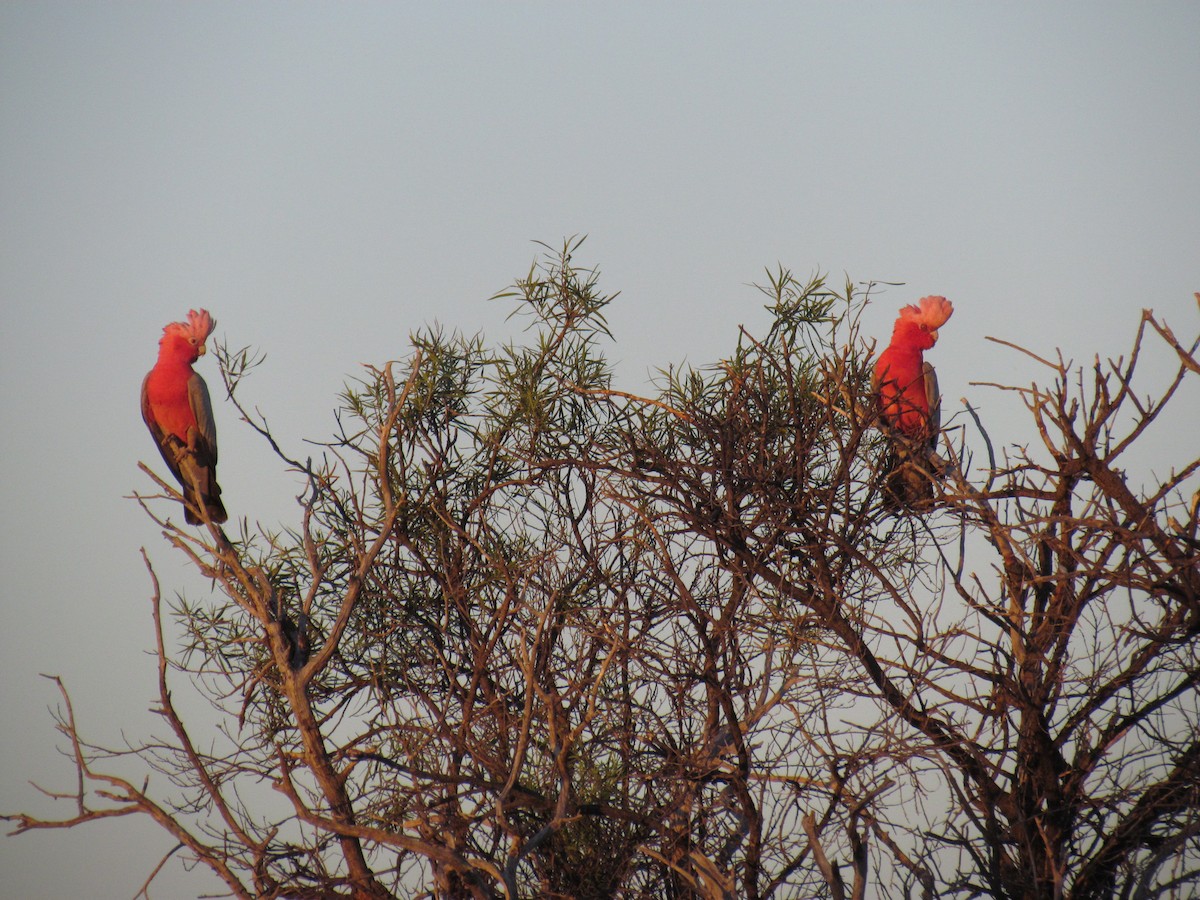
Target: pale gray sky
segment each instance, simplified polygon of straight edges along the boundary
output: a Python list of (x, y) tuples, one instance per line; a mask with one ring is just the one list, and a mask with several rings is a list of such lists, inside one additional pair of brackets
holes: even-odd
[[(332, 431), (335, 396), (361, 364), (403, 356), (407, 332), (430, 320), (500, 335), (508, 308), (483, 301), (527, 270), (542, 241), (588, 232), (582, 261), (600, 265), (605, 289), (623, 292), (610, 317), (626, 388), (641, 389), (648, 369), (683, 359), (705, 364), (731, 352), (738, 323), (762, 324), (761, 297), (747, 285), (779, 262), (803, 274), (899, 281), (867, 315), (875, 334), (886, 339), (896, 307), (929, 293), (946, 294), (958, 308), (933, 355), (949, 402), (969, 395), (1003, 443), (1029, 440), (995, 394), (967, 382), (1037, 378), (1030, 362), (983, 340), (991, 334), (1084, 360), (1126, 352), (1141, 307), (1155, 307), (1184, 335), (1196, 334), (1200, 263), (1200, 8), (1195, 2), (638, 4), (490, 3), (40, 3), (0, 4), (0, 427), (3, 589), (0, 809), (49, 809), (26, 780), (65, 790), (73, 783), (45, 708), (58, 699), (39, 671), (64, 675), (87, 734), (112, 744), (162, 726), (154, 717), (149, 585), (137, 551), (146, 545), (167, 591), (206, 592), (126, 495), (149, 486), (136, 461), (159, 462), (138, 415), (137, 392), (163, 325), (202, 305), (218, 319), (217, 338), (267, 351), (268, 363), (245, 388), (293, 450)], [(130, 898), (169, 839), (126, 820), (0, 841), (0, 896)], [(231, 512), (270, 524), (291, 520), (296, 481), (218, 404), (222, 482)], [(1200, 426), (1183, 414), (1158, 436), (1166, 464), (1200, 441)], [(216, 883), (171, 873), (156, 896), (190, 896)], [(215, 363), (203, 359), (199, 370), (218, 388)]]

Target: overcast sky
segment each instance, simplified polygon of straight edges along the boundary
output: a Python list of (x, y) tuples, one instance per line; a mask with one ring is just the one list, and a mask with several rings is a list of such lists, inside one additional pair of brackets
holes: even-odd
[[(58, 698), (43, 672), (65, 677), (86, 734), (108, 744), (164, 727), (148, 711), (155, 693), (148, 581), (138, 550), (147, 547), (166, 591), (207, 592), (127, 495), (151, 487), (136, 462), (162, 467), (139, 416), (137, 393), (164, 325), (203, 305), (218, 319), (216, 338), (266, 351), (268, 361), (244, 389), (294, 452), (332, 432), (336, 394), (361, 366), (405, 355), (407, 334), (427, 321), (501, 337), (508, 308), (485, 300), (526, 272), (542, 242), (589, 234), (578, 262), (599, 266), (604, 289), (622, 292), (609, 317), (625, 389), (641, 390), (649, 371), (672, 362), (711, 363), (732, 351), (738, 324), (762, 325), (761, 297), (749, 286), (769, 267), (896, 282), (866, 314), (872, 333), (886, 340), (897, 307), (930, 292), (950, 296), (958, 309), (932, 356), (950, 407), (969, 396), (1003, 444), (1030, 439), (994, 392), (968, 383), (1039, 378), (1031, 361), (984, 340), (990, 334), (1080, 361), (1127, 352), (1142, 307), (1153, 307), (1184, 337), (1200, 329), (1193, 291), (1200, 290), (1200, 3), (1123, 3), (390, 3), (0, 3), (0, 504), (1, 646), (0, 810), (53, 809), (26, 781), (65, 791), (74, 783), (47, 710)], [(0, 840), (0, 895), (25, 898), (130, 898), (170, 842), (165, 834), (127, 819)], [(294, 520), (296, 479), (218, 402), (222, 483), (231, 513), (270, 525)], [(1192, 458), (1200, 432), (1186, 405), (1157, 433), (1155, 466)], [(170, 871), (154, 896), (189, 897), (218, 883)], [(211, 356), (199, 364), (219, 400), (219, 379)], [(1158, 353), (1146, 370), (1165, 373), (1169, 359)]]

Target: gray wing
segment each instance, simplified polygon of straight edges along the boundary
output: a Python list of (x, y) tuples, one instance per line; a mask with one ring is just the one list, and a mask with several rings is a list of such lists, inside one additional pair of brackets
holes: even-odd
[(144, 421), (158, 445), (162, 443), (161, 438), (162, 432), (152, 414), (150, 408), (148, 394), (148, 382), (150, 377), (149, 372), (143, 380), (141, 387), (140, 396), (141, 413)]
[(202, 454), (202, 459), (206, 464), (215, 466), (218, 458), (216, 429), (210, 397), (206, 384), (199, 374), (193, 373), (188, 382), (188, 390), (189, 402), (197, 422), (198, 437), (203, 440), (203, 447), (198, 446), (197, 450)]
[(936, 449), (941, 423), (941, 400), (935, 368), (929, 362), (923, 362), (923, 369), (924, 383), (929, 412), (928, 424), (929, 436), (929, 449)]

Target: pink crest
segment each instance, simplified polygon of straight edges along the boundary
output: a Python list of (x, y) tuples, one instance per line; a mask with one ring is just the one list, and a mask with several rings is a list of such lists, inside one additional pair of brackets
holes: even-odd
[(909, 305), (901, 308), (899, 318), (909, 320), (931, 331), (937, 331), (953, 314), (953, 304), (943, 296), (932, 295), (921, 298), (918, 305)]
[(188, 316), (188, 326), (190, 331), (197, 339), (198, 343), (203, 343), (216, 327), (216, 322), (205, 308), (198, 311), (189, 309)]
[(171, 322), (163, 328), (164, 335), (177, 334), (189, 339), (194, 339), (196, 346), (202, 346), (215, 328), (216, 323), (207, 310), (203, 309), (198, 311), (189, 309), (187, 322)]

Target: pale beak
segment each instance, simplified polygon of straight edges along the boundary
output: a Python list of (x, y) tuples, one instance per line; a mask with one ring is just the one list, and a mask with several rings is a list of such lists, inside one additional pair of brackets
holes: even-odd
[(935, 343), (938, 339), (939, 332), (936, 329), (929, 332), (932, 339)]
[(206, 352), (206, 345), (202, 343), (198, 348), (198, 356), (203, 356)]

